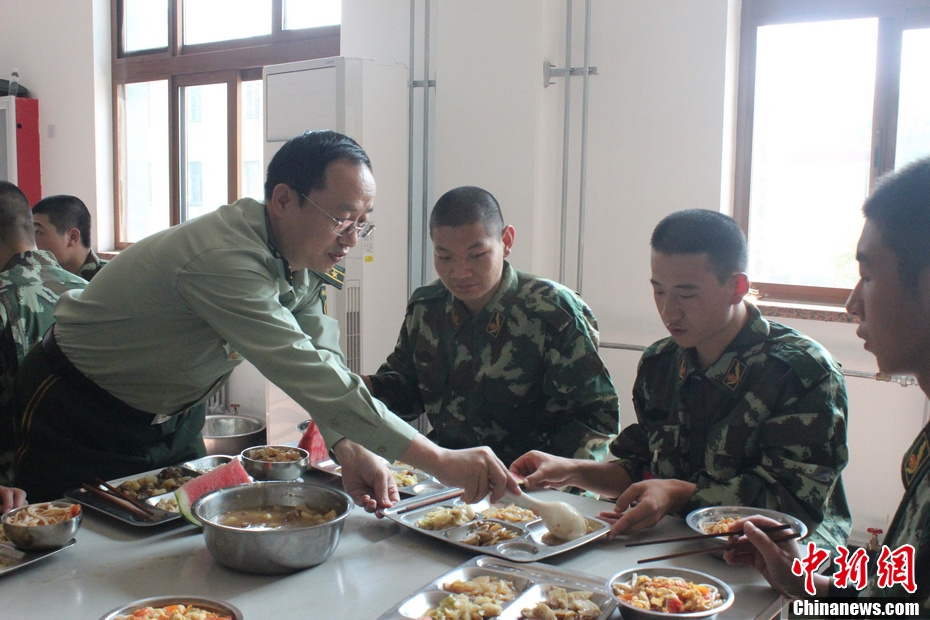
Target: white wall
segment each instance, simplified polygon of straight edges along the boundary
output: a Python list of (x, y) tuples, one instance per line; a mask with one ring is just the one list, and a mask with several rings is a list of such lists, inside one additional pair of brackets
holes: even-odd
[(21, 82), (30, 90), (30, 96), (39, 99), (40, 151), (43, 195), (64, 193), (78, 196), (87, 204), (94, 221), (93, 248), (107, 250), (113, 248), (112, 156), (109, 0), (0, 0), (0, 17), (3, 23), (3, 34), (0, 38), (0, 75), (7, 77), (14, 66), (20, 68)]

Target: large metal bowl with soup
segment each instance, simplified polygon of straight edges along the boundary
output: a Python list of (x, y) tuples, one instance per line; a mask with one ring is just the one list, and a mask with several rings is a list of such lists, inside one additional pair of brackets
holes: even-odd
[(198, 500), (192, 508), (194, 514), (202, 523), (207, 548), (219, 564), (238, 571), (261, 574), (283, 574), (297, 571), (322, 563), (332, 555), (338, 545), (346, 519), (354, 507), (354, 501), (342, 491), (318, 484), (300, 482), (266, 481), (222, 489), (208, 494)]
[(81, 525), (83, 516), (80, 505), (65, 500), (25, 505), (6, 513), (2, 518), (2, 530), (6, 537), (18, 548), (25, 551), (34, 551), (55, 549), (65, 546), (74, 538)]

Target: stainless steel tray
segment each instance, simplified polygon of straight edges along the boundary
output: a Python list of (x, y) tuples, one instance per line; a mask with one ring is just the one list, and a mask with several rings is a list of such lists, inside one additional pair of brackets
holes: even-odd
[[(144, 527), (153, 526), (182, 519), (182, 514), (159, 509), (157, 504), (165, 495), (150, 498), (144, 501), (153, 507), (154, 515), (150, 520), (144, 519), (127, 510), (121, 509), (117, 504), (109, 502), (83, 489), (83, 488), (66, 491), (63, 495), (67, 498), (76, 501), (90, 509), (117, 519), (131, 525)], [(161, 467), (150, 471), (108, 481), (112, 486), (117, 487), (122, 482), (148, 476), (155, 476), (165, 468)], [(199, 476), (199, 472), (184, 467), (180, 468), (188, 475)]]
[[(503, 558), (518, 562), (532, 562), (553, 556), (589, 543), (606, 535), (610, 528), (609, 524), (597, 518), (586, 516), (591, 532), (575, 540), (565, 541), (553, 538), (541, 519), (523, 523), (514, 523), (507, 521), (484, 518), (481, 514), (492, 506), (486, 499), (471, 506), (479, 516), (471, 522), (441, 530), (427, 530), (416, 525), (416, 521), (435, 509), (441, 507), (450, 508), (464, 504), (459, 498), (445, 499), (446, 492), (434, 493), (437, 501), (429, 503), (432, 496), (403, 501), (383, 511), (384, 516), (415, 531), (469, 551)], [(463, 539), (471, 530), (475, 521), (488, 521), (499, 524), (515, 533), (516, 537), (488, 546), (478, 546), (465, 543)], [(448, 491), (455, 492), (455, 488)]]
[(69, 548), (76, 543), (76, 539), (73, 539), (63, 546), (56, 549), (34, 552), (27, 552), (19, 550), (10, 543), (5, 542), (0, 544), (0, 576), (24, 567), (44, 559), (52, 555)]
[[(451, 488), (444, 485), (434, 477), (422, 471), (409, 467), (392, 464), (388, 464), (389, 469), (395, 472), (409, 471), (416, 477), (416, 483), (405, 486), (398, 486), (399, 493), (406, 496), (417, 496), (429, 494)], [(336, 476), (341, 476), (341, 467), (331, 459), (327, 459), (322, 461), (311, 462), (309, 468)]]
[(425, 618), (428, 611), (437, 607), (442, 599), (450, 595), (442, 586), (457, 580), (466, 581), (484, 575), (509, 580), (519, 592), (513, 601), (503, 604), (502, 613), (496, 617), (500, 620), (518, 620), (523, 609), (534, 607), (536, 603), (544, 600), (551, 587), (562, 587), (569, 591), (584, 590), (592, 593), (591, 600), (600, 607), (601, 613), (596, 620), (612, 620), (620, 617), (616, 602), (606, 590), (606, 580), (582, 573), (565, 570), (542, 564), (530, 563), (518, 564), (488, 556), (478, 556), (430, 582), (401, 601), (377, 620), (401, 620)]

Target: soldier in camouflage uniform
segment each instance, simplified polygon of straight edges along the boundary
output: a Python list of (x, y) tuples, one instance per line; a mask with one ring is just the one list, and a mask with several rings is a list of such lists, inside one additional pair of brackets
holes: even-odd
[(91, 217), (86, 205), (77, 197), (68, 195), (55, 195), (41, 199), (33, 208), (36, 244), (39, 249), (48, 251), (54, 254), (60, 265), (69, 271), (89, 281), (97, 274), (107, 261), (100, 259), (90, 247)]
[[(847, 311), (859, 318), (858, 334), (865, 342), (865, 347), (876, 356), (879, 369), (887, 374), (913, 374), (925, 395), (930, 396), (930, 158), (925, 158), (882, 180), (866, 201), (863, 209), (866, 220), (857, 248), (861, 276), (847, 303)], [(924, 614), (930, 607), (930, 427), (929, 423), (920, 433), (902, 459), (901, 472), (905, 492), (882, 544), (892, 553), (908, 544), (915, 551), (912, 560), (888, 588), (880, 585), (876, 563), (869, 562), (871, 576), (861, 592), (855, 583), (844, 589), (836, 587), (833, 578), (834, 564), (823, 574), (812, 575), (817, 597), (907, 598), (919, 602)], [(725, 555), (728, 563), (755, 566), (781, 594), (794, 598), (807, 597), (804, 585), (806, 575), (796, 576), (790, 572), (794, 559), (802, 557), (802, 549), (793, 541), (776, 544), (753, 525), (765, 525), (765, 519), (752, 518), (753, 524), (746, 524), (747, 538), (755, 546)], [(910, 570), (913, 582), (907, 583)]]
[(538, 447), (560, 455), (589, 458), (606, 455), (606, 445), (619, 429), (619, 405), (615, 387), (597, 351), (597, 322), (591, 310), (577, 294), (559, 284), (516, 271), (505, 261), (514, 239), (513, 227), (504, 226), (499, 205), (490, 193), (476, 187), (459, 187), (441, 197), (431, 213), (430, 229), (438, 280), (413, 292), (396, 348), (376, 374), (367, 378), (374, 394), (400, 416), (412, 421), (425, 411), (432, 428), (429, 437), (445, 448), (463, 448), (487, 444), (506, 464), (528, 450)]
[(0, 482), (9, 481), (8, 463), (11, 450), (14, 446), (11, 412), (7, 410), (16, 371), (29, 349), (41, 338), (45, 331), (54, 321), (53, 313), (55, 302), (64, 291), (84, 288), (86, 281), (61, 268), (51, 253), (36, 250), (33, 234), (33, 224), (28, 200), (16, 186), (8, 182), (0, 181), (0, 287), (0, 455)]
[(617, 498), (615, 511), (603, 515), (615, 521), (611, 533), (631, 533), (653, 525), (667, 513), (686, 514), (696, 508), (715, 505), (747, 505), (790, 513), (813, 529), (812, 540), (834, 546), (847, 540), (851, 519), (840, 474), (847, 462), (845, 383), (838, 365), (820, 345), (795, 330), (762, 318), (757, 308), (743, 299), (748, 290), (745, 237), (730, 217), (710, 211), (691, 210), (671, 214), (658, 225), (652, 236), (652, 283), (658, 311), (671, 336), (648, 347), (640, 360), (633, 396), (638, 423), (627, 427), (609, 447), (617, 460), (595, 469), (532, 452), (513, 464), (512, 471), (528, 477), (527, 485), (567, 483)]

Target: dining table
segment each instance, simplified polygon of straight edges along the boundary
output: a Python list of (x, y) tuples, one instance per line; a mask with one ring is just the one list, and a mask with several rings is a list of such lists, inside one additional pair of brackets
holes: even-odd
[[(217, 564), (207, 548), (200, 528), (181, 519), (156, 526), (137, 527), (88, 509), (72, 546), (12, 571), (0, 572), (0, 617), (12, 619), (43, 618), (100, 620), (113, 610), (143, 598), (184, 595), (217, 599), (237, 606), (246, 620), (268, 620), (281, 618), (375, 620), (422, 587), (480, 554), (480, 547), (472, 551), (444, 543), (393, 520), (377, 517), (356, 506), (346, 521), (339, 543), (333, 554), (320, 565), (285, 575), (263, 575), (238, 572)], [(603, 537), (543, 560), (550, 568), (586, 574), (604, 583), (619, 571), (636, 566), (638, 560), (695, 548), (695, 541), (669, 542), (647, 546), (627, 547), (630, 542), (670, 538), (694, 534), (680, 517), (666, 516), (654, 527), (631, 536)], [(729, 566), (715, 554), (698, 554), (642, 565), (683, 567), (712, 575), (731, 585), (735, 604), (720, 614), (721, 618), (770, 620), (787, 604), (753, 569)], [(533, 493), (540, 500), (563, 500), (591, 517), (611, 508), (612, 503), (581, 495), (547, 490)], [(310, 470), (304, 481), (341, 487), (338, 476)]]

